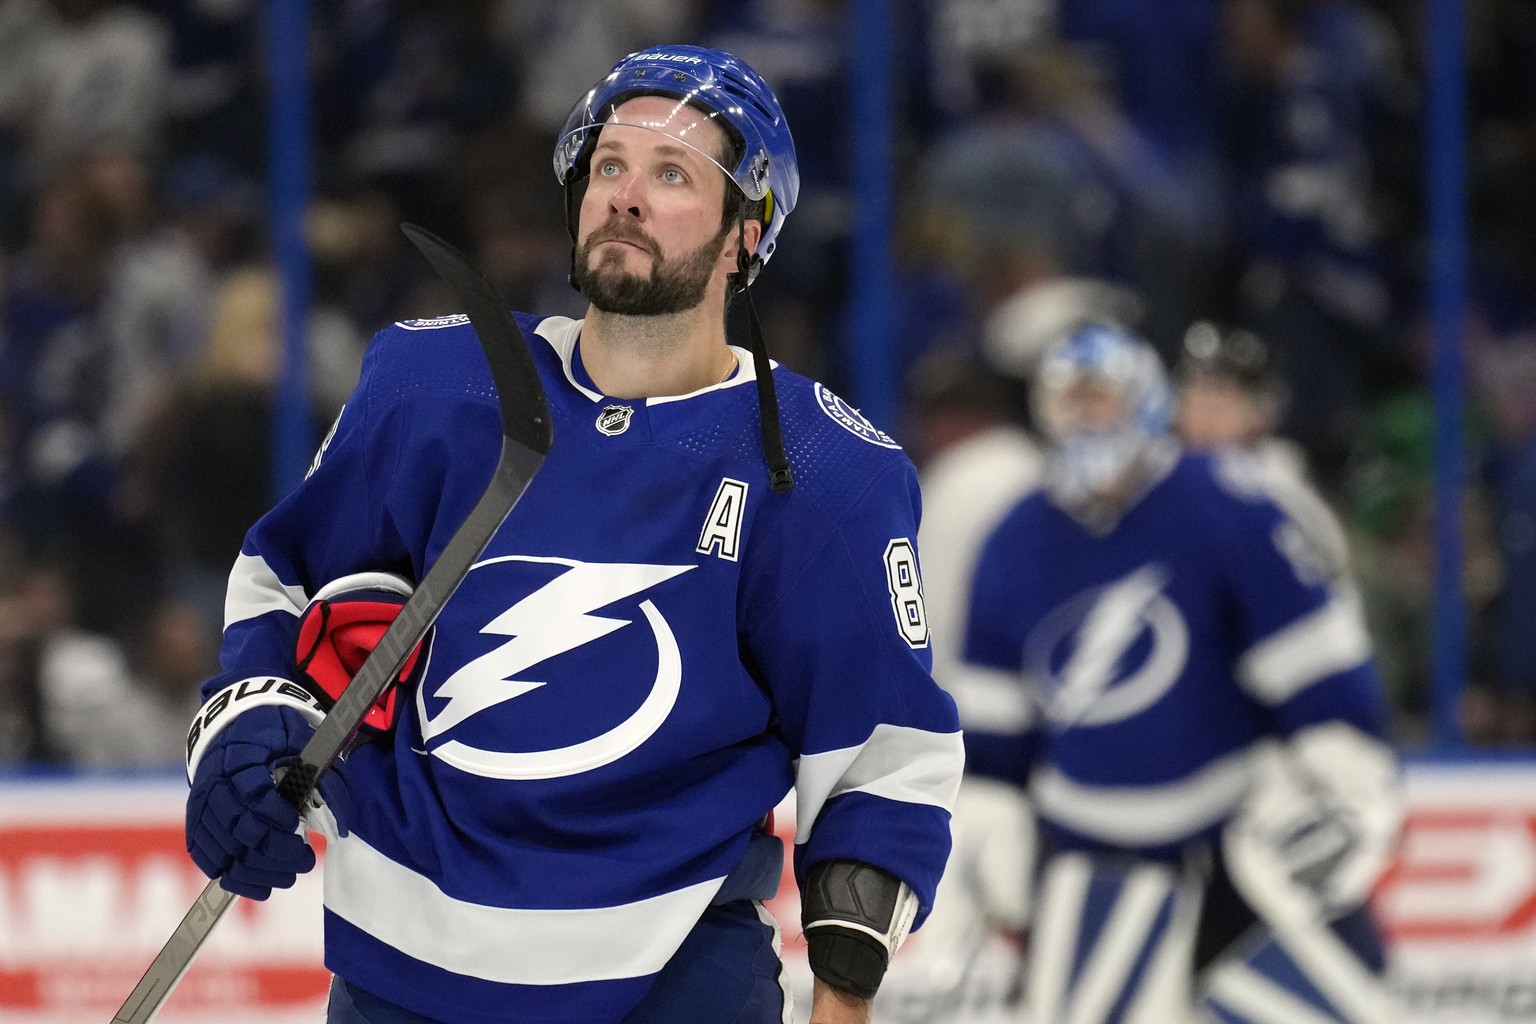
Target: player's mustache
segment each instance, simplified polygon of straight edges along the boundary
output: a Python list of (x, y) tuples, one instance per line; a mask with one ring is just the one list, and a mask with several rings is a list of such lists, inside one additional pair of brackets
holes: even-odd
[(588, 246), (593, 247), (607, 241), (620, 241), (635, 244), (644, 248), (653, 255), (657, 255), (657, 247), (653, 240), (640, 229), (629, 222), (615, 220), (603, 228), (598, 229), (589, 239)]

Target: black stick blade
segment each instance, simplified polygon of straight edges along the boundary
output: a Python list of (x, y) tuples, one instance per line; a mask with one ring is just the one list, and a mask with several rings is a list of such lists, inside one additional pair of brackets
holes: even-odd
[(504, 436), (535, 452), (547, 455), (553, 443), (552, 421), (544, 392), (526, 343), (492, 284), (461, 252), (438, 236), (414, 224), (404, 223), (401, 229), (461, 301), (484, 350), (500, 400)]

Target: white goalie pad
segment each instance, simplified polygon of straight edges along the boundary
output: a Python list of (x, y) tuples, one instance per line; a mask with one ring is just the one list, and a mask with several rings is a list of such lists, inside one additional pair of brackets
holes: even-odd
[(935, 898), (933, 910), (916, 939), (924, 953), (903, 967), (905, 978), (920, 970), (924, 987), (937, 992), (953, 991), (961, 986), (986, 944), (999, 933), (1019, 935), (1027, 929), (1036, 846), (1035, 822), (1027, 796), (1021, 788), (985, 778), (968, 777), (961, 784), (952, 818), (953, 849)]
[(1189, 1021), (1191, 1013), (1190, 967), (1201, 899), (1199, 880), (1169, 865), (1117, 861), (1075, 852), (1053, 856), (1042, 873), (1032, 935), (1024, 1020), (1062, 1024), (1166, 1024)]
[(1269, 926), (1259, 926), (1233, 954), (1219, 962), (1206, 976), (1201, 993), (1202, 1021), (1222, 1021), (1231, 1024), (1400, 1024), (1406, 1015), (1403, 1008), (1394, 1004), (1390, 993), (1380, 979), (1366, 970), (1345, 943), (1322, 922), (1310, 920), (1301, 925), (1293, 922), (1282, 927), (1283, 937)]
[(1382, 977), (1372, 973), (1330, 925), (1310, 892), (1293, 880), (1286, 864), (1250, 833), (1230, 831), (1222, 844), (1232, 882), (1262, 921), (1239, 946), (1214, 966), (1205, 979), (1200, 999), (1210, 1018), (1252, 1024), (1396, 1024), (1405, 1018), (1402, 1008), (1396, 1005)]
[(1396, 757), (1387, 745), (1343, 722), (1332, 722), (1305, 729), (1285, 743), (1268, 743), (1256, 751), (1253, 788), (1239, 813), (1226, 830), (1230, 857), (1231, 837), (1241, 835), (1236, 854), (1244, 857), (1262, 850), (1265, 869), (1284, 870), (1294, 882), (1310, 892), (1320, 914), (1331, 918), (1363, 904), (1388, 863), (1400, 835), (1405, 813), (1405, 802)]
[(1390, 856), (1401, 827), (1404, 808), (1395, 758), (1385, 746), (1348, 725), (1333, 723), (1304, 731), (1283, 747), (1263, 751), (1253, 796), (1222, 836), (1223, 857), (1234, 886), (1263, 923), (1242, 947), (1211, 971), (1204, 994), (1207, 1005), (1221, 1007), (1225, 1019), (1264, 1024), (1393, 1024), (1402, 1018), (1381, 978), (1370, 971), (1329, 924), (1363, 905)]

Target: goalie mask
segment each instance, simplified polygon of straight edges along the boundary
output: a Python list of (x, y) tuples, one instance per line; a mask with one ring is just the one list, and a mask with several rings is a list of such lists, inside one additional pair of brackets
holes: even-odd
[(1121, 328), (1090, 323), (1079, 328), (1047, 350), (1038, 367), (1032, 393), (1035, 420), (1052, 444), (1046, 482), (1059, 502), (1071, 508), (1106, 499), (1122, 486), (1138, 463), (1169, 431), (1173, 395), (1159, 356), (1149, 344)]

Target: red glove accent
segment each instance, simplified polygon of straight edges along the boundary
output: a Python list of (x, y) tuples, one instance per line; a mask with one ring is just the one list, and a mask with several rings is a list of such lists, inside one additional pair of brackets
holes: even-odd
[[(405, 599), (397, 595), (370, 591), (312, 603), (302, 616), (296, 648), (296, 661), (300, 676), (333, 706), (400, 611)], [(391, 731), (396, 720), (396, 695), (398, 686), (408, 680), (416, 666), (421, 650), (419, 642), (403, 663), (396, 683), (385, 692), (365, 716), (362, 729), (381, 733)]]

